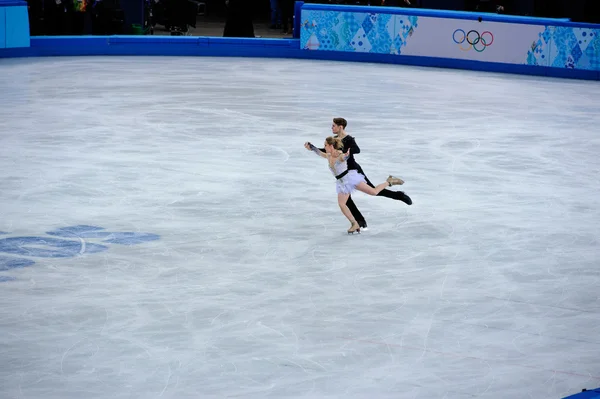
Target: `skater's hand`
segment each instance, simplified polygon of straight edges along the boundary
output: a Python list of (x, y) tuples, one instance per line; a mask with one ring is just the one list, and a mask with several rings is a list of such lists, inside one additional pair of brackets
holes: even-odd
[(321, 151), (316, 147), (309, 142), (305, 142), (304, 146), (307, 150), (315, 152), (315, 153), (321, 157), (325, 158), (326, 157), (325, 153)]
[(314, 151), (315, 151), (316, 147), (309, 142), (306, 142), (304, 145), (304, 146), (307, 150)]

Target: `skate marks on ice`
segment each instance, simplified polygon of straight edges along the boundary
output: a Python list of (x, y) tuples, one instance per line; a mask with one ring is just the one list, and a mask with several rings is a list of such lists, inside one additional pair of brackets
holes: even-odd
[[(33, 204), (36, 218), (53, 215), (45, 234), (23, 227), (23, 231), (0, 236), (5, 280), (40, 267), (67, 265), (74, 258), (80, 270), (51, 270), (34, 285), (25, 280), (0, 286), (6, 294), (3, 316), (5, 368), (0, 367), (0, 392), (14, 397), (560, 397), (597, 382), (598, 291), (589, 286), (599, 280), (594, 268), (596, 203), (590, 183), (598, 164), (569, 135), (580, 135), (581, 125), (560, 134), (548, 118), (527, 125), (527, 132), (509, 130), (505, 112), (515, 108), (506, 94), (520, 85), (535, 93), (543, 84), (494, 78), (502, 84), (502, 92), (481, 89), (492, 76), (348, 64), (174, 58), (55, 60), (32, 74), (30, 106), (15, 109), (18, 119), (6, 113), (8, 147), (27, 152), (28, 163), (10, 154), (0, 160), (14, 178), (14, 224)], [(359, 236), (347, 238), (348, 227), (335, 202), (331, 176), (302, 146), (306, 136), (328, 136), (331, 114), (352, 115), (352, 129), (360, 138), (360, 161), (370, 179), (409, 169), (403, 190), (416, 199), (412, 207), (359, 194), (354, 198), (370, 226)], [(155, 247), (141, 237), (136, 248), (117, 247), (119, 241), (136, 237), (106, 236), (106, 230), (90, 227), (53, 228), (71, 216), (60, 208), (104, 215), (107, 224), (122, 220), (160, 228), (161, 236)], [(337, 92), (349, 89), (340, 76), (351, 76), (362, 101), (340, 101)], [(38, 184), (65, 183), (48, 173), (48, 163), (59, 172), (80, 171), (61, 179), (70, 183), (35, 192)], [(55, 71), (76, 66), (86, 70), (65, 83)], [(218, 70), (229, 80), (224, 84), (197, 70)], [(45, 99), (67, 90), (60, 107)], [(66, 199), (53, 210), (38, 205)], [(75, 190), (88, 201), (69, 201)], [(120, 67), (126, 74), (115, 77), (111, 71)]]
[[(0, 272), (4, 272), (33, 265), (37, 262), (29, 258), (71, 258), (85, 254), (93, 254), (108, 250), (110, 246), (91, 242), (96, 239), (105, 244), (115, 244), (131, 246), (160, 239), (158, 235), (150, 233), (130, 232), (117, 232), (105, 231), (104, 227), (84, 225), (77, 225), (55, 229), (45, 233), (49, 236), (23, 236), (0, 238), (0, 254), (5, 254), (0, 256)], [(0, 275), (0, 281), (15, 281), (14, 277)], [(28, 258), (6, 256), (6, 254), (17, 256), (27, 256)], [(10, 233), (2, 232), (3, 236)]]

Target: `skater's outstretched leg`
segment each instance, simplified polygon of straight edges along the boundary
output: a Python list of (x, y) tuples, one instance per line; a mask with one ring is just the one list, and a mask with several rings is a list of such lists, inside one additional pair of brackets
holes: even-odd
[(346, 204), (349, 196), (349, 194), (344, 194), (340, 193), (338, 196), (338, 204), (342, 212), (351, 223), (351, 227), (348, 231), (348, 233), (360, 232), (360, 227), (353, 216)]
[[(402, 191), (395, 191), (384, 189), (376, 195), (379, 196), (385, 197), (396, 200), (400, 200), (408, 205), (412, 205), (412, 199)], [(358, 172), (364, 176), (365, 180), (370, 187), (375, 187), (370, 181), (362, 170)]]
[(402, 201), (408, 205), (412, 205), (412, 199), (406, 194), (402, 191), (394, 191), (386, 190), (384, 191), (388, 191), (394, 195), (389, 198), (391, 198)]
[(377, 187), (372, 187), (368, 185), (364, 182), (360, 182), (356, 187), (356, 189), (369, 195), (375, 196), (380, 192), (386, 187), (389, 186), (389, 182), (382, 183), (376, 186)]

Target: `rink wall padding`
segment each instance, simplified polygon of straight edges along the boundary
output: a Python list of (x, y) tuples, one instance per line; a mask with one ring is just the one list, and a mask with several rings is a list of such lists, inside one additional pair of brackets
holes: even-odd
[(47, 36), (45, 37), (31, 37), (31, 47), (24, 48), (0, 50), (0, 57), (30, 57), (63, 56), (137, 55), (142, 56), (152, 55), (161, 56), (228, 56), (251, 57), (292, 57), (299, 54), (298, 40), (206, 37), (156, 36)]
[(582, 390), (582, 392), (563, 398), (564, 399), (600, 399), (600, 386), (599, 388), (588, 390)]
[[(432, 10), (385, 7), (367, 7), (296, 3), (296, 38), (288, 39), (160, 36), (65, 36), (30, 37), (25, 3), (15, 0), (0, 0), (0, 4), (12, 5), (0, 8), (0, 21), (5, 25), (0, 43), (12, 43), (12, 47), (0, 46), (0, 57), (95, 56), (109, 55), (120, 56), (206, 56), (283, 58), (381, 63), (471, 70), (594, 80), (600, 80), (600, 25), (573, 23), (565, 19), (550, 19)], [(14, 6), (20, 8), (21, 27), (15, 27), (12, 31), (27, 32), (25, 36), (11, 41), (7, 39), (6, 11)]]
[(321, 52), (358, 53), (435, 58), (446, 64), (449, 60), (520, 66), (529, 66), (562, 70), (562, 73), (549, 72), (553, 76), (584, 76), (578, 71), (589, 71), (600, 72), (600, 24), (575, 23), (565, 19), (538, 18), (481, 13), (415, 9), (392, 7), (369, 7), (314, 4), (303, 4), (300, 13), (300, 48), (306, 51)]
[(299, 48), (299, 39), (254, 39), (207, 37), (136, 36), (51, 36), (49, 37), (31, 37), (31, 47), (23, 48), (0, 49), (0, 57), (90, 56), (203, 56), (283, 58), (397, 64), (430, 67), (449, 68), (493, 72), (593, 80), (600, 80), (600, 71), (586, 70), (574, 70), (527, 65), (511, 64), (497, 62), (493, 63), (460, 59), (358, 52), (318, 51), (307, 51)]
[(30, 43), (28, 10), (28, 6), (25, 1), (11, 0), (0, 0), (0, 49), (20, 47), (28, 47)]

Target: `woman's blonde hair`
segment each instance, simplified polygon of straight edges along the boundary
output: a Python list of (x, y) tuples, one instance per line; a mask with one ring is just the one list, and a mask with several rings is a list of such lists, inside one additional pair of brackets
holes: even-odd
[(330, 136), (325, 139), (326, 144), (331, 145), (337, 150), (342, 150), (343, 148), (343, 144), (341, 139), (331, 136)]

